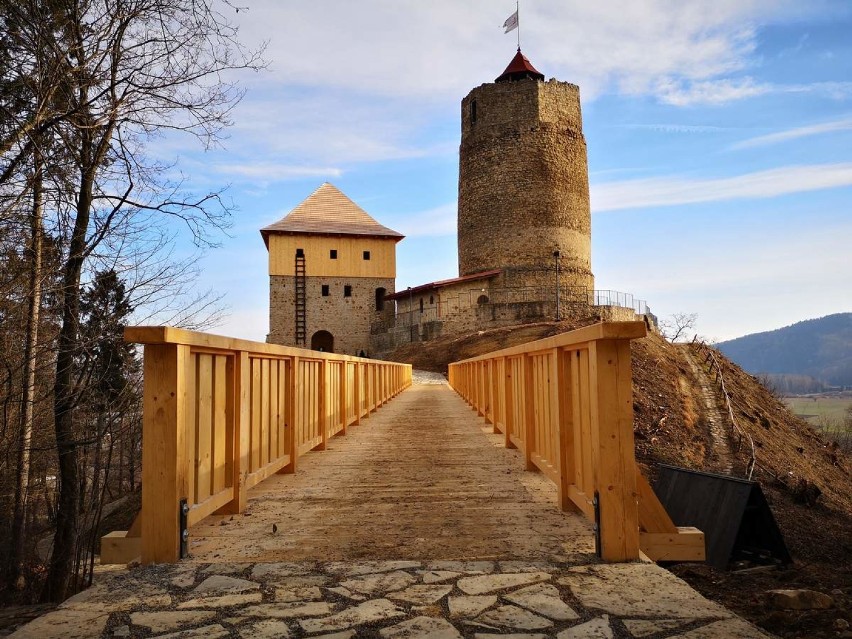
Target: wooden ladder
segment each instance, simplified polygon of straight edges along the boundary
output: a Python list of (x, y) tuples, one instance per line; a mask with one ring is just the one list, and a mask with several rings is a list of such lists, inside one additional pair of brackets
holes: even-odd
[(295, 259), (295, 329), (296, 345), (304, 346), (306, 343), (306, 273), (304, 253), (297, 252)]

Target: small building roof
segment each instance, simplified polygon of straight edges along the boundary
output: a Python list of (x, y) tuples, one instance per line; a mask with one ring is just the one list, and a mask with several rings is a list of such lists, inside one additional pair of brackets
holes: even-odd
[(386, 300), (390, 300), (403, 299), (410, 295), (418, 294), (427, 291), (442, 288), (469, 281), (475, 281), (494, 277), (502, 273), (501, 269), (491, 270), (459, 277), (429, 283), (396, 292), (385, 297)]
[(542, 81), (545, 79), (543, 74), (539, 72), (521, 52), (519, 46), (516, 54), (502, 74), (496, 78), (495, 82), (502, 82), (513, 81), (527, 78)]
[(401, 234), (380, 224), (331, 183), (325, 182), (281, 220), (261, 229), (261, 234), (268, 248), (268, 236), (275, 233), (286, 234), (306, 234), (383, 237), (399, 241), (405, 237)]

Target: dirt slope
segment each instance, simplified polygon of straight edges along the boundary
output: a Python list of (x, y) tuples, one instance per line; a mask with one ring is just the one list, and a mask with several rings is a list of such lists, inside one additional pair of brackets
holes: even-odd
[[(715, 375), (707, 375), (703, 357), (689, 346), (671, 344), (655, 334), (632, 344), (634, 389), (634, 430), (638, 460), (652, 478), (657, 464), (662, 463), (745, 476), (753, 441), (755, 454), (754, 479), (761, 484), (796, 563), (787, 570), (721, 573), (702, 565), (679, 565), (672, 569), (707, 596), (717, 600), (770, 631), (784, 637), (842, 637), (844, 621), (852, 622), (849, 609), (852, 604), (852, 464), (835, 445), (827, 443), (805, 422), (795, 416), (754, 378), (717, 352), (742, 437), (731, 431), (726, 407), (715, 390)], [(593, 321), (582, 322), (542, 323), (493, 330), (456, 338), (443, 338), (429, 343), (407, 345), (391, 355), (392, 360), (411, 362), (416, 368), (444, 372), (450, 362), (559, 333)], [(811, 588), (833, 595), (836, 606), (830, 610), (793, 612), (772, 610), (766, 605), (765, 591), (778, 588)]]

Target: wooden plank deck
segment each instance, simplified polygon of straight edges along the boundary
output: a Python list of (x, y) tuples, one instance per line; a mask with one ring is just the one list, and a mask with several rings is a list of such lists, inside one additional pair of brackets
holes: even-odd
[(327, 450), (304, 456), (295, 475), (276, 475), (249, 491), (248, 507), (243, 515), (210, 516), (191, 529), (190, 551), (193, 560), (203, 562), (346, 561), (368, 559), (456, 559), (577, 560), (577, 554), (594, 553), (592, 527), (579, 515), (562, 512), (556, 506), (556, 487), (541, 473), (525, 471), (521, 453), (503, 448), (503, 435), (498, 435), (446, 385), (414, 385), (346, 434), (329, 440)]

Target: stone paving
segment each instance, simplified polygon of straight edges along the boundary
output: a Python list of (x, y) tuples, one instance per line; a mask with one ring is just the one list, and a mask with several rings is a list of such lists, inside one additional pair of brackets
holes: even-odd
[(106, 575), (94, 586), (10, 635), (18, 639), (153, 637), (173, 639), (217, 638), (264, 639), (280, 638), (355, 639), (369, 637), (383, 639), (539, 639), (624, 638), (647, 639), (750, 639), (768, 636), (722, 607), (707, 600), (664, 569), (648, 563), (602, 564), (589, 557), (589, 563), (575, 565), (524, 561), (433, 561), (301, 562), (241, 564), (184, 564), (138, 568)]

